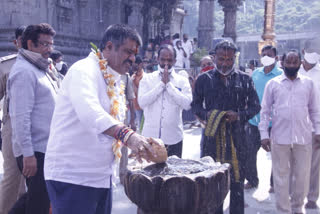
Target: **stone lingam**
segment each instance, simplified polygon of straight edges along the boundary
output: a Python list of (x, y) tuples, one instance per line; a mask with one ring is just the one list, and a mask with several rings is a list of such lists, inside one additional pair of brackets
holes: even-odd
[(175, 156), (171, 156), (165, 163), (151, 164), (145, 166), (129, 165), (127, 173), (125, 177), (124, 184), (125, 192), (129, 199), (138, 206), (137, 214), (208, 214), (215, 213), (216, 209), (222, 204), (229, 190), (230, 184), (230, 165), (217, 163), (210, 157), (202, 157), (199, 161), (186, 159), (181, 159)]

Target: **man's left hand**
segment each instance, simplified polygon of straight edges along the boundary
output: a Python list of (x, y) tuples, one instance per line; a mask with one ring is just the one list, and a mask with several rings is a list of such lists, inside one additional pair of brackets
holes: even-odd
[(227, 111), (225, 115), (226, 116), (226, 120), (229, 122), (233, 122), (237, 120), (238, 120), (238, 113), (237, 113), (233, 111)]
[(315, 138), (314, 147), (312, 148), (316, 149), (320, 149), (320, 135), (315, 135), (314, 138)]

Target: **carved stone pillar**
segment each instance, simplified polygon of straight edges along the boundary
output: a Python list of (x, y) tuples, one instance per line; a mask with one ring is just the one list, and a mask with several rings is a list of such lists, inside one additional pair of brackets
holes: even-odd
[(238, 6), (240, 6), (242, 2), (242, 0), (218, 0), (219, 4), (223, 7), (224, 15), (224, 25), (225, 23), (223, 37), (228, 37), (232, 38), (235, 43), (236, 41), (236, 36), (237, 38), (236, 29), (236, 22), (237, 12)]
[(128, 25), (129, 25), (134, 28), (138, 31), (140, 35), (142, 35), (143, 23), (143, 17), (141, 12), (143, 7), (143, 1), (137, 0), (135, 1), (131, 1), (130, 4), (131, 8), (132, 6), (132, 11), (128, 19)]
[(261, 49), (266, 45), (271, 45), (275, 46), (276, 45), (275, 38), (274, 26), (275, 12), (275, 0), (265, 0), (265, 5), (264, 24), (264, 31), (262, 36), (262, 40), (259, 43), (259, 53), (261, 53)]
[(212, 48), (212, 42), (214, 35), (214, 29), (215, 31), (214, 24), (214, 0), (198, 0), (200, 1), (199, 10), (199, 14), (198, 35), (198, 44), (200, 48), (204, 48), (208, 49), (208, 50)]

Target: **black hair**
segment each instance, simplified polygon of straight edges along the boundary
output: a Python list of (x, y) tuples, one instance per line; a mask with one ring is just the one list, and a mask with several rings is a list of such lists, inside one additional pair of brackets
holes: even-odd
[(137, 64), (141, 64), (143, 61), (141, 56), (137, 55), (135, 58), (135, 63)]
[(226, 50), (230, 50), (234, 51), (235, 54), (237, 52), (237, 48), (234, 43), (227, 40), (223, 40), (221, 41), (215, 46), (214, 51), (216, 54), (217, 50), (221, 49)]
[(162, 45), (161, 45), (158, 51), (158, 57), (160, 57), (160, 54), (161, 50), (166, 49), (166, 50), (170, 50), (171, 51), (172, 50), (174, 54), (174, 59), (176, 59), (176, 51), (174, 47), (172, 45), (168, 44), (164, 44)]
[(50, 55), (50, 58), (54, 61), (55, 61), (60, 57), (64, 55), (59, 51), (57, 50), (53, 50)]
[(301, 55), (299, 51), (295, 49), (292, 49), (287, 52), (283, 54), (282, 58), (283, 62), (284, 62), (286, 58), (289, 53), (296, 53), (301, 61), (302, 58)]
[(142, 40), (140, 36), (136, 30), (127, 25), (121, 24), (115, 24), (110, 26), (104, 31), (103, 37), (100, 43), (99, 48), (101, 51), (104, 50), (107, 42), (110, 41), (115, 45), (116, 50), (123, 44), (126, 39), (130, 39), (136, 41), (139, 46), (143, 45), (142, 44)]
[(253, 59), (249, 61), (249, 65), (253, 65), (255, 67), (259, 66), (258, 65), (258, 61), (259, 60)]
[(276, 57), (277, 55), (277, 51), (276, 47), (275, 47), (271, 45), (267, 45), (263, 47), (261, 51), (262, 52), (266, 51), (267, 50), (272, 50), (274, 53)]
[(51, 36), (55, 36), (56, 33), (52, 27), (47, 23), (42, 23), (35, 25), (31, 25), (27, 26), (22, 35), (22, 46), (24, 49), (28, 49), (27, 41), (30, 40), (37, 46), (38, 41), (40, 34), (50, 35)]
[(179, 39), (180, 38), (180, 34), (178, 33), (177, 33), (173, 35), (172, 39), (174, 40), (175, 39)]
[(17, 40), (20, 35), (21, 37), (23, 33), (26, 28), (27, 27), (23, 25), (15, 29), (15, 37)]
[(213, 49), (211, 49), (208, 54), (210, 55), (214, 55), (215, 54), (215, 50)]

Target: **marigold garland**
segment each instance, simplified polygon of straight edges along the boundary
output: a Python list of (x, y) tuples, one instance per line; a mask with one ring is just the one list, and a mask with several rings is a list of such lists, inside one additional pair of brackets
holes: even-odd
[[(120, 111), (126, 111), (125, 98), (125, 87), (124, 83), (120, 80), (120, 87), (116, 88), (115, 85), (116, 85), (116, 81), (114, 77), (114, 75), (107, 73), (107, 65), (108, 63), (106, 59), (103, 59), (102, 55), (98, 48), (92, 43), (90, 43), (93, 48), (91, 49), (92, 51), (98, 59), (99, 61), (99, 66), (102, 73), (104, 79), (107, 85), (107, 95), (110, 100), (110, 114), (113, 118), (121, 121), (122, 117), (121, 119)], [(115, 139), (112, 146), (113, 152), (115, 156), (116, 161), (119, 161), (122, 155), (121, 154), (121, 149), (122, 145), (120, 141), (116, 140)], [(121, 100), (121, 102), (118, 101)]]

